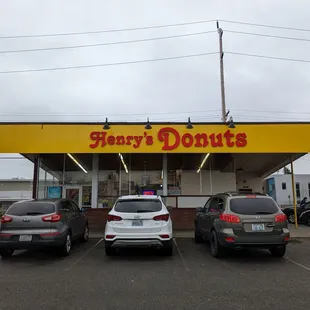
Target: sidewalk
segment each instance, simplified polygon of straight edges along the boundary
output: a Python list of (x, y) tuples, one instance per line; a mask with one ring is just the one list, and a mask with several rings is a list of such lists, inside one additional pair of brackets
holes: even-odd
[[(310, 238), (310, 227), (304, 225), (300, 225), (297, 229), (295, 226), (291, 224), (289, 224), (289, 229), (291, 234), (291, 238)], [(177, 230), (173, 232), (173, 236), (176, 238), (194, 238), (194, 231), (192, 230)], [(90, 238), (103, 238), (104, 236), (104, 232), (102, 231), (91, 231), (90, 234)]]

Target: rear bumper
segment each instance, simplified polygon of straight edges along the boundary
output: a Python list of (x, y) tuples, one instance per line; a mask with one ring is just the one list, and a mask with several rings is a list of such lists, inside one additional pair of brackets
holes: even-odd
[(280, 246), (287, 245), (289, 241), (290, 234), (289, 230), (285, 228), (282, 234), (276, 235), (266, 235), (258, 233), (249, 234), (245, 236), (235, 235), (232, 230), (228, 231), (219, 232), (218, 235), (219, 242), (222, 246), (234, 248), (251, 247), (265, 248), (269, 248), (275, 246)]
[(61, 235), (55, 236), (42, 237), (34, 235), (35, 238), (30, 242), (19, 241), (14, 238), (6, 238), (0, 237), (0, 250), (3, 249), (24, 250), (42, 248), (55, 247), (59, 247), (65, 243), (65, 236)]
[(106, 234), (105, 237), (105, 244), (114, 248), (163, 248), (171, 245), (172, 243), (172, 233), (168, 234), (165, 234), (167, 238), (163, 238), (158, 235), (139, 236), (129, 235), (118, 235), (113, 238), (114, 239), (109, 238), (108, 239)]
[(113, 242), (109, 241), (106, 241), (111, 247), (116, 248), (160, 248), (164, 247), (167, 242), (170, 242), (168, 241), (164, 241), (153, 239), (139, 239), (137, 240), (133, 239), (129, 239), (125, 240), (120, 239)]

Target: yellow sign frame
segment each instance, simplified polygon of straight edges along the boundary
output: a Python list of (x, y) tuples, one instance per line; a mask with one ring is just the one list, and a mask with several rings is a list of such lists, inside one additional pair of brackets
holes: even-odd
[(110, 124), (110, 129), (104, 130), (102, 124), (30, 124), (0, 124), (0, 153), (80, 153), (309, 153), (310, 145), (303, 137), (310, 137), (310, 123), (269, 123), (235, 124), (236, 128), (230, 129), (226, 124), (193, 124), (193, 129), (187, 129), (185, 124), (154, 124), (150, 130), (145, 129), (144, 124)]

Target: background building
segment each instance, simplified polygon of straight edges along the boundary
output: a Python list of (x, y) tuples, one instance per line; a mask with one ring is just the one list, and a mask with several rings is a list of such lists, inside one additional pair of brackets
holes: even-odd
[[(275, 174), (265, 179), (265, 192), (276, 200), (278, 204), (282, 206), (289, 205), (293, 205), (293, 194), (292, 187), (291, 174)], [(301, 199), (305, 197), (310, 198), (310, 174), (295, 174), (294, 176), (295, 180), (295, 184), (297, 203), (299, 203)]]

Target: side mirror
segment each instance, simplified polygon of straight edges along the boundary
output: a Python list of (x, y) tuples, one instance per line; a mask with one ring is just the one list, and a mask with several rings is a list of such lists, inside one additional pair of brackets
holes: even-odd
[(172, 210), (172, 206), (166, 206), (167, 210), (170, 211)]
[(86, 211), (86, 209), (82, 207), (80, 210), (81, 213), (85, 213)]
[(201, 207), (197, 207), (196, 210), (198, 212), (203, 212), (203, 208)]

